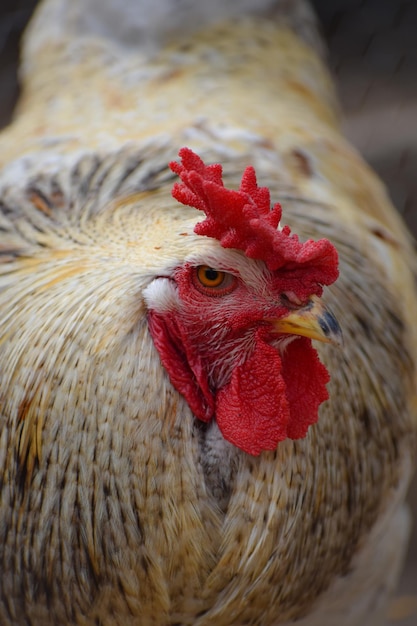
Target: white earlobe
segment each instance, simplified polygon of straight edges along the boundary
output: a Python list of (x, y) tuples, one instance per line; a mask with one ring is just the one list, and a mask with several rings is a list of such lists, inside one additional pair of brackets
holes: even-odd
[(153, 280), (143, 291), (143, 295), (148, 309), (161, 313), (165, 313), (171, 311), (180, 309), (180, 301), (177, 288), (175, 282), (171, 279), (164, 277), (160, 277)]

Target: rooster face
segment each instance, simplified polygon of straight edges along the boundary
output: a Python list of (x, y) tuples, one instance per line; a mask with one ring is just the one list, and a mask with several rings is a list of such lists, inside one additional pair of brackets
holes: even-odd
[(275, 449), (278, 442), (288, 437), (297, 438), (305, 436), (309, 426), (317, 420), (318, 405), (328, 398), (326, 387), (329, 377), (311, 344), (311, 339), (340, 342), (340, 329), (335, 319), (323, 306), (317, 297), (307, 298), (292, 291), (285, 291), (286, 281), (285, 272), (271, 272), (261, 260), (248, 259), (241, 251), (224, 249), (214, 243), (212, 252), (189, 258), (169, 276), (156, 278), (144, 292), (149, 312), (149, 328), (162, 362), (174, 386), (186, 399), (195, 416), (205, 422), (215, 418), (225, 438), (248, 453), (259, 454), (262, 450)]
[(194, 227), (194, 233), (211, 239), (210, 253), (191, 256), (164, 277), (156, 278), (144, 292), (149, 312), (149, 327), (155, 346), (175, 388), (185, 397), (196, 418), (206, 422), (215, 419), (224, 438), (250, 454), (257, 455), (264, 450), (274, 450), (279, 442), (288, 437), (295, 439), (305, 436), (310, 425), (317, 421), (319, 405), (328, 398), (326, 386), (330, 376), (311, 344), (311, 339), (340, 342), (340, 329), (334, 317), (317, 302), (324, 284), (331, 284), (337, 277), (337, 252), (328, 240), (300, 242), (287, 226), (280, 230), (281, 207), (276, 203), (271, 210), (269, 189), (257, 187), (254, 168), (245, 169), (239, 191), (228, 190), (223, 185), (221, 165), (207, 165), (187, 147), (179, 151), (183, 163), (171, 162), (170, 168), (181, 177), (182, 183), (175, 184), (172, 193), (175, 199), (204, 212), (207, 218)]

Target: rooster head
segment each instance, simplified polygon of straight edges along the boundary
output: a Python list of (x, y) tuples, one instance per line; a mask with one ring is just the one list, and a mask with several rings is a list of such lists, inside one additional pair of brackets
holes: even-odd
[(254, 168), (248, 167), (244, 172), (239, 190), (225, 189), (222, 179), (222, 169), (219, 164), (207, 165), (187, 147), (180, 151), (181, 162), (171, 162), (170, 167), (183, 181), (174, 185), (172, 193), (177, 201), (205, 212), (206, 218), (195, 226), (194, 233), (216, 239), (220, 244), (211, 254), (188, 260), (176, 268), (170, 277), (156, 279), (145, 294), (149, 309), (149, 328), (160, 357), (173, 385), (186, 399), (196, 418), (206, 422), (215, 419), (225, 439), (250, 454), (257, 455), (264, 450), (274, 450), (280, 440), (304, 438), (309, 427), (317, 421), (319, 405), (328, 398), (327, 386), (329, 375), (312, 345), (312, 340), (341, 343), (341, 332), (337, 321), (321, 302), (322, 289), (336, 280), (338, 259), (334, 246), (327, 240), (300, 242), (287, 225), (280, 229), (281, 207), (276, 203), (271, 210), (269, 189), (258, 187)]

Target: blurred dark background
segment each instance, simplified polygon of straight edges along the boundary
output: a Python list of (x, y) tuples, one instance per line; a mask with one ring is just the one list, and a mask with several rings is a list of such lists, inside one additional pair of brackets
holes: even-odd
[[(344, 129), (346, 134), (384, 181), (395, 205), (402, 214), (413, 233), (417, 238), (417, 0), (313, 0), (329, 50), (329, 63), (335, 78), (342, 105)], [(38, 0), (0, 0), (0, 129), (10, 121), (19, 92), (17, 70), (21, 34)], [(415, 480), (410, 495), (410, 501), (416, 520), (406, 566), (397, 595), (392, 607), (390, 625), (417, 626), (417, 480)]]

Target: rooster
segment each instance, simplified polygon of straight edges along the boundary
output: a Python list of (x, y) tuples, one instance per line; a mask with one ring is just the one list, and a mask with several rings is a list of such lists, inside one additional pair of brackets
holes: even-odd
[(415, 401), (417, 355), (415, 261), (412, 241), (377, 179), (340, 134), (336, 102), (310, 8), (301, 1), (219, 2), (44, 0), (25, 36), (21, 71), (23, 91), (15, 119), (0, 137), (0, 329), (0, 623), (4, 626), (255, 625), (346, 626), (382, 624), (407, 544), (409, 519), (404, 500), (413, 469), (416, 430)]

